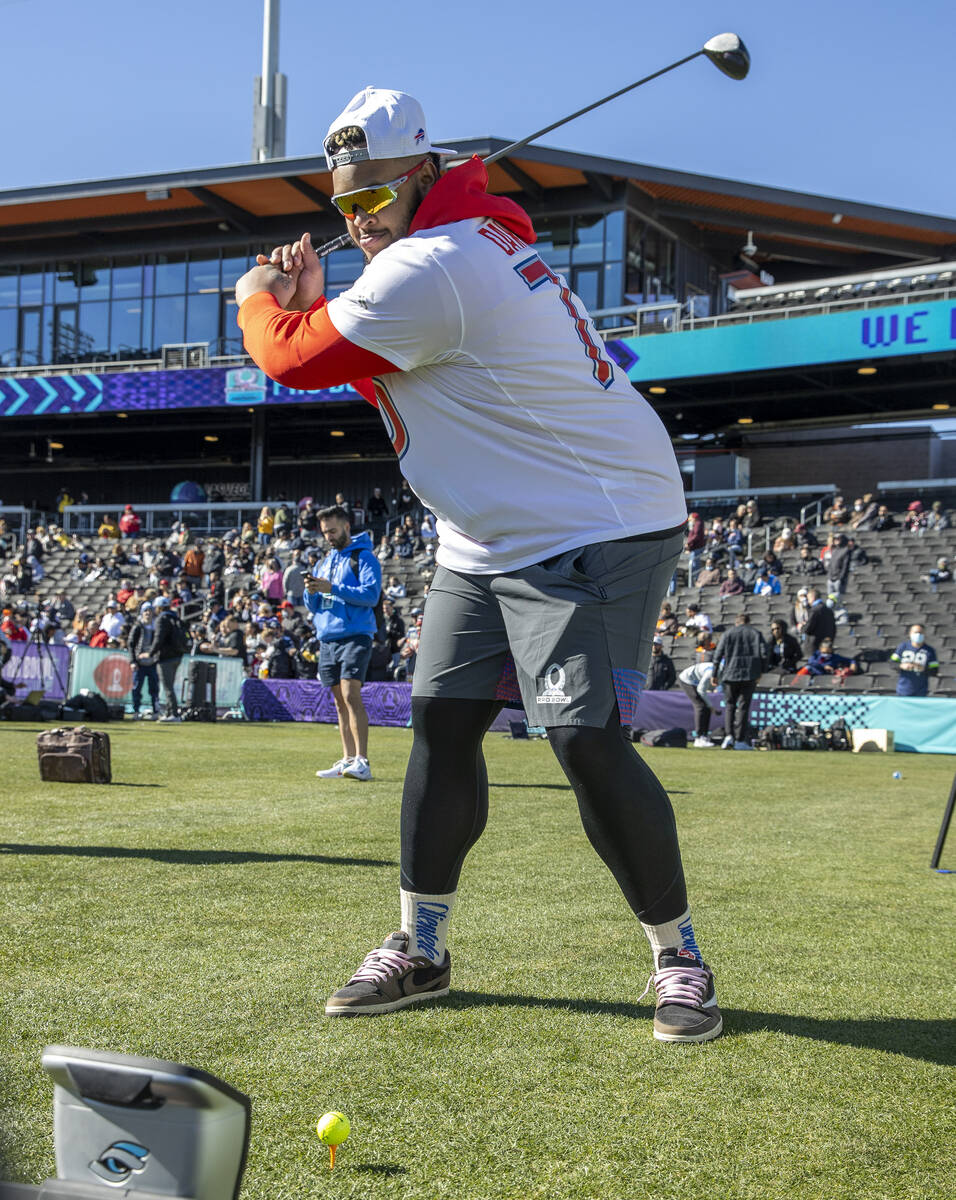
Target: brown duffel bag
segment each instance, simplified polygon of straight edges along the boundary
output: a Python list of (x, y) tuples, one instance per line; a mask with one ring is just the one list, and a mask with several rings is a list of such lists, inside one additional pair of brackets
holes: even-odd
[(40, 733), (37, 737), (37, 746), (41, 779), (46, 781), (109, 784), (111, 779), (110, 743), (108, 734), (92, 730), (85, 726), (72, 728), (59, 728)]

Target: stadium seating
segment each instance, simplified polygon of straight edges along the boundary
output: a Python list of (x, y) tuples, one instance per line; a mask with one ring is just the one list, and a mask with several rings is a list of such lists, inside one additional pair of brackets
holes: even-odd
[[(840, 682), (822, 678), (764, 675), (760, 687), (789, 687), (894, 693), (898, 673), (888, 657), (917, 620), (925, 625), (927, 642), (935, 648), (941, 662), (938, 677), (930, 683), (930, 694), (956, 694), (956, 584), (941, 585), (938, 590), (919, 578), (933, 569), (940, 554), (956, 562), (956, 529), (920, 536), (893, 530), (885, 533), (848, 531), (869, 556), (867, 564), (854, 566), (843, 601), (850, 618), (849, 624), (838, 625), (835, 643), (837, 653), (860, 659), (863, 673)], [(771, 617), (780, 615), (793, 626), (793, 605), (798, 588), (808, 582), (806, 577), (783, 574), (781, 596), (768, 598), (748, 594), (720, 598), (717, 586), (700, 588), (683, 586), (669, 599), (680, 620), (688, 603), (698, 603), (715, 626), (715, 641), (741, 611), (749, 612), (753, 625), (768, 636)], [(678, 672), (695, 661), (694, 638), (664, 638), (664, 649), (671, 656)], [(826, 589), (826, 575), (812, 577), (807, 585)], [(780, 555), (785, 567), (791, 566), (797, 556), (792, 552)], [(773, 521), (772, 530), (782, 525), (786, 517)]]

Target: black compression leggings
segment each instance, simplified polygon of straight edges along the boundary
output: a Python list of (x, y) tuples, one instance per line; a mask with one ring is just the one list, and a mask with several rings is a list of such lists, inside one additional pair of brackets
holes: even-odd
[[(680, 917), (688, 907), (672, 806), (660, 782), (623, 736), (616, 707), (605, 729), (570, 725), (549, 730), (550, 743), (575, 793), (586, 834), (594, 848), (612, 872), (633, 912), (646, 924), (659, 924)], [(415, 698), (412, 702), (413, 745), (405, 779), (401, 821), (401, 883), (404, 890), (441, 895), (456, 890), (464, 858), (485, 828), (488, 810), (488, 784), (480, 742), (502, 706), (498, 702), (454, 699)]]

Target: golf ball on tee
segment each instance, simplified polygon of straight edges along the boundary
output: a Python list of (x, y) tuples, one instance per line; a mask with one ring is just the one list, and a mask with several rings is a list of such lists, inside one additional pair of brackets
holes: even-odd
[(329, 1146), (337, 1146), (346, 1140), (350, 1132), (350, 1122), (342, 1112), (334, 1111), (325, 1114), (319, 1118), (316, 1127), (317, 1135), (320, 1141)]

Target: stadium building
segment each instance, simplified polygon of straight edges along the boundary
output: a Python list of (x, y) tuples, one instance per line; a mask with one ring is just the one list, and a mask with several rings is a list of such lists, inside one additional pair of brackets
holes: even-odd
[[(956, 443), (937, 438), (928, 422), (951, 410), (956, 370), (956, 220), (540, 147), (528, 147), (490, 167), (490, 189), (517, 199), (534, 218), (540, 255), (566, 278), (594, 315), (614, 361), (655, 405), (674, 437), (689, 489), (756, 488), (789, 481), (872, 490), (883, 480), (956, 477)], [(379, 417), (350, 387), (301, 393), (272, 383), (245, 357), (235, 319), (234, 281), (261, 251), (309, 229), (317, 243), (341, 233), (343, 223), (330, 204), (330, 174), (321, 156), (0, 191), (0, 501), (49, 511), (60, 488), (106, 506), (167, 501), (175, 484), (194, 480), (213, 498), (327, 497), (340, 489), (357, 498), (398, 483), (401, 473)], [(362, 268), (359, 252), (345, 249), (326, 259), (329, 296), (349, 286)], [(462, 157), (490, 154), (507, 143), (489, 138), (456, 143)], [(860, 424), (903, 420), (906, 428), (865, 431)]]

